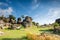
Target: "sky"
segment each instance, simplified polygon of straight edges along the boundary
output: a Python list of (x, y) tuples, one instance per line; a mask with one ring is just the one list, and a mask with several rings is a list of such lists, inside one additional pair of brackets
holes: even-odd
[(21, 15), (29, 16), (33, 18), (33, 21), (37, 22), (41, 25), (42, 24), (49, 24), (54, 23), (57, 18), (60, 18), (60, 0), (0, 0), (0, 16), (3, 15), (7, 17), (7, 16), (12, 14), (13, 15), (17, 18), (23, 16)]

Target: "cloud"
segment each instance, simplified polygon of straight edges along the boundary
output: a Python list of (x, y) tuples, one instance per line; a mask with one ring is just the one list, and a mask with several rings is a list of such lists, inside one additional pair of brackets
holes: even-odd
[(2, 2), (0, 2), (0, 17), (2, 15), (6, 16), (11, 14), (13, 11), (12, 7), (9, 7), (8, 3)]
[(48, 12), (45, 16), (44, 19), (42, 19), (46, 24), (53, 23), (54, 23), (57, 18), (60, 18), (60, 8), (50, 8)]
[(8, 9), (0, 9), (0, 17), (2, 15), (6, 16), (12, 14), (13, 10), (11, 7), (6, 8)]
[(9, 0), (6, 0), (7, 3), (13, 3)]
[(8, 6), (8, 4), (3, 2), (0, 2), (0, 6), (5, 5), (3, 6)]
[(47, 24), (51, 23), (49, 24), (56, 22), (54, 21), (58, 18), (60, 18), (60, 8), (49, 8), (47, 12), (47, 14), (46, 12), (44, 16), (44, 13), (42, 16), (40, 12), (39, 12), (35, 15), (34, 16), (34, 20), (32, 21), (38, 22), (40, 24)]
[(37, 9), (38, 8), (40, 4), (38, 3), (37, 5), (36, 3), (33, 7), (32, 5), (32, 10)]
[(40, 4), (41, 3), (37, 1), (39, 0), (33, 0), (32, 3), (32, 9), (35, 9), (39, 7)]
[(40, 2), (37, 1), (39, 0), (32, 0), (31, 5), (31, 10), (28, 11), (29, 15), (30, 14), (40, 6)]
[(36, 3), (37, 3), (37, 0), (32, 0)]
[(56, 18), (60, 17), (60, 8), (51, 8), (50, 10), (49, 8), (48, 15), (51, 19), (52, 18)]

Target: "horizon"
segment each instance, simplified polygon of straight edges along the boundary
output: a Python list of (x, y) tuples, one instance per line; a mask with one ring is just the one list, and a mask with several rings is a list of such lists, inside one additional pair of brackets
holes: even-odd
[(54, 23), (57, 18), (60, 18), (60, 0), (0, 0), (0, 16), (3, 15), (6, 17), (7, 17), (7, 16), (12, 14), (13, 15), (17, 18), (23, 16), (21, 15), (29, 16), (33, 18), (33, 21), (38, 22), (40, 25), (45, 24), (49, 24)]

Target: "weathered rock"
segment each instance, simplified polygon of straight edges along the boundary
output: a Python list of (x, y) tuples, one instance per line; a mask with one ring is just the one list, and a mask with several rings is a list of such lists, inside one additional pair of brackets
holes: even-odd
[(16, 28), (16, 29), (20, 29), (22, 27), (19, 26), (17, 27)]
[(55, 28), (54, 26), (54, 33), (60, 33), (60, 26), (56, 26)]

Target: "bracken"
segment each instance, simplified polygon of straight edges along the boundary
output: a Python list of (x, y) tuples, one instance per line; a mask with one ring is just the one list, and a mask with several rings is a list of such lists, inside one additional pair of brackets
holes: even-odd
[(39, 34), (41, 35), (32, 34), (28, 33), (27, 36), (28, 39), (31, 40), (60, 40), (60, 36), (58, 37), (59, 36), (56, 37), (55, 35), (47, 34)]

